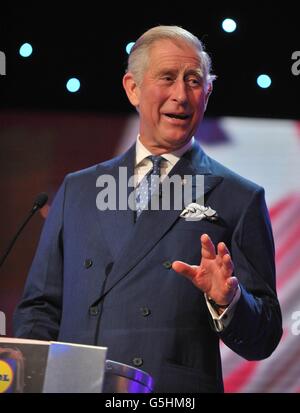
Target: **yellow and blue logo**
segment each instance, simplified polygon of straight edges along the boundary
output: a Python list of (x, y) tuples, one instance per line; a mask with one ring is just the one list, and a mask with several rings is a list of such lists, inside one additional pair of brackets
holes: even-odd
[(0, 360), (0, 393), (10, 392), (14, 379), (14, 372), (11, 366), (8, 362), (4, 360)]

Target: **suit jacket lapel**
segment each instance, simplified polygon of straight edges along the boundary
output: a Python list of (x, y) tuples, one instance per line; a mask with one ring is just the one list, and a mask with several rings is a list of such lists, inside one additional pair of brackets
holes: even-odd
[[(100, 225), (109, 248), (115, 261), (126, 244), (129, 236), (134, 227), (134, 212), (125, 205), (123, 201), (127, 201), (130, 194), (134, 188), (127, 185), (128, 178), (134, 175), (135, 144), (122, 156), (115, 161), (104, 170), (97, 169), (99, 175), (107, 174), (113, 178), (116, 185), (116, 203), (117, 209), (101, 211), (98, 211), (98, 221), (100, 217)], [(122, 209), (119, 209), (120, 201), (121, 196), (122, 198)], [(120, 174), (122, 174), (121, 181), (120, 180)]]
[[(102, 296), (106, 295), (115, 285), (133, 269), (159, 241), (179, 217), (181, 210), (174, 210), (166, 211), (160, 210), (158, 211), (144, 211), (139, 218), (137, 222), (134, 226), (121, 253), (115, 262), (112, 270), (108, 278), (104, 292)], [(196, 143), (191, 150), (184, 154), (172, 170), (169, 175), (170, 176), (177, 174), (181, 176), (188, 175), (202, 174), (205, 175), (204, 184), (204, 193), (207, 193), (216, 187), (222, 181), (222, 177), (211, 175), (211, 171), (208, 164), (208, 158)], [(121, 216), (118, 219), (120, 229), (122, 227)]]

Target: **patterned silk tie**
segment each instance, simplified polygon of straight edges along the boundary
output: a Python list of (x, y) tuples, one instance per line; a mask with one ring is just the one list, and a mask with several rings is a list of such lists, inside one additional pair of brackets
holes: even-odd
[(150, 200), (154, 193), (158, 191), (159, 189), (160, 168), (161, 162), (164, 158), (160, 156), (151, 155), (151, 156), (146, 157), (151, 160), (153, 165), (152, 169), (146, 174), (136, 188), (136, 220), (140, 216), (141, 212), (147, 207)]

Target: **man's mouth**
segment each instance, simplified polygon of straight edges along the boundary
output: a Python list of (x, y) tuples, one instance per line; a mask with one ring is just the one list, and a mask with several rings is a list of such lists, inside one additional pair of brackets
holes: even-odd
[(191, 115), (183, 114), (167, 113), (165, 113), (165, 116), (176, 119), (179, 119), (184, 120), (189, 118), (190, 116)]

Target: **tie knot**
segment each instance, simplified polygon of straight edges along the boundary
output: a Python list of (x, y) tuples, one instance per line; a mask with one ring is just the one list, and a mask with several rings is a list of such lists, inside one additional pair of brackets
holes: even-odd
[(164, 158), (161, 156), (157, 156), (152, 155), (148, 156), (148, 159), (150, 159), (153, 165), (153, 173), (157, 173), (158, 172), (155, 172), (160, 170), (161, 163)]

